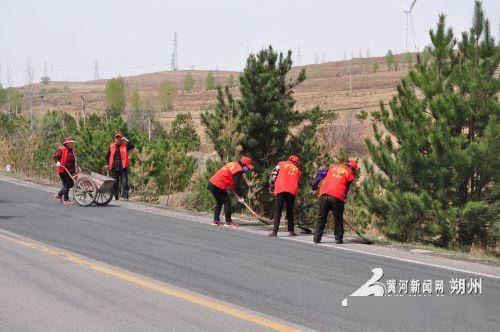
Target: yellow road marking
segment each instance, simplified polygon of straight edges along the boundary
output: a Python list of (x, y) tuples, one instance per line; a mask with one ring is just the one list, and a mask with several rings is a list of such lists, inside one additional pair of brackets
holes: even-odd
[(265, 327), (279, 331), (301, 331), (293, 327), (231, 307), (216, 301), (207, 299), (163, 285), (155, 283), (145, 278), (130, 274), (117, 269), (112, 268), (96, 262), (89, 261), (53, 248), (11, 237), (0, 233), (0, 237), (32, 249), (46, 253), (94, 270), (159, 292), (168, 295), (212, 309)]

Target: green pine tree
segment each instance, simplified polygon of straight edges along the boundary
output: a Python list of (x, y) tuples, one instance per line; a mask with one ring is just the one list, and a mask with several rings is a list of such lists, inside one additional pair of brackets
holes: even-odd
[(126, 105), (125, 90), (125, 83), (123, 78), (119, 77), (108, 80), (106, 84), (105, 93), (105, 97), (108, 111), (112, 114), (122, 114), (124, 110)]
[(184, 89), (186, 92), (190, 92), (192, 91), (194, 87), (195, 81), (190, 72), (188, 72), (185, 77), (184, 80)]
[[(271, 204), (272, 200), (267, 190), (268, 175), (277, 162), (285, 160), (292, 154), (297, 154), (301, 159), (301, 164), (303, 175), (301, 190), (305, 189), (308, 181), (317, 167), (316, 163), (321, 156), (322, 149), (317, 140), (316, 135), (318, 126), (327, 120), (332, 118), (332, 114), (316, 108), (303, 112), (294, 111), (295, 100), (293, 96), (293, 89), (299, 84), (305, 80), (305, 71), (301, 70), (296, 78), (292, 80), (287, 76), (292, 66), (291, 50), (286, 55), (276, 52), (271, 46), (262, 50), (256, 55), (250, 55), (245, 68), (240, 77), (240, 90), (241, 98), (238, 102), (238, 106), (241, 113), (241, 121), (238, 130), (243, 136), (240, 141), (242, 148), (242, 153), (254, 158), (256, 166), (262, 171), (259, 175), (253, 178), (251, 183), (252, 193), (261, 203), (263, 208), (268, 212), (272, 211)], [(314, 200), (310, 195), (311, 201), (304, 199), (303, 204), (311, 204), (307, 206), (299, 206), (297, 210), (309, 216), (306, 221), (303, 217), (303, 222), (310, 221), (315, 212), (309, 208)], [(303, 197), (308, 195), (308, 191), (302, 193)]]
[(403, 241), (418, 240), (437, 241), (441, 245), (448, 245), (453, 241), (461, 245), (476, 243), (484, 245), (493, 245), (497, 242), (499, 233), (498, 218), (498, 186), (495, 179), (499, 176), (499, 139), (498, 104), (499, 78), (495, 74), (500, 58), (500, 50), (490, 35), (488, 22), (485, 18), (480, 3), (476, 1), (473, 25), (469, 32), (463, 33), (457, 49), (453, 50), (456, 44), (452, 30), (446, 27), (444, 14), (440, 16), (436, 29), (430, 31), (431, 44), (427, 47), (430, 57), (428, 64), (419, 54), (416, 64), (397, 88), (397, 93), (389, 103), (389, 110), (382, 103), (379, 118), (384, 128), (383, 132), (375, 125), (374, 141), (366, 141), (373, 162), (365, 162), (367, 177), (363, 184), (363, 199), (369, 211), (377, 217), (380, 228), (390, 237)]
[(394, 64), (394, 56), (392, 50), (388, 50), (388, 51), (385, 57), (386, 64), (389, 71), (393, 69), (392, 68)]
[(205, 82), (206, 90), (214, 90), (215, 88), (215, 79), (212, 72), (213, 71), (209, 71), (206, 78)]
[(158, 88), (159, 102), (161, 107), (163, 111), (172, 110), (173, 110), (173, 106), (174, 96), (176, 95), (177, 91), (177, 87), (173, 84), (171, 83), (167, 80), (163, 80)]
[(236, 103), (230, 91), (227, 85), (224, 90), (220, 87), (217, 88), (217, 103), (213, 112), (201, 113), (201, 122), (205, 127), (206, 133), (221, 160), (226, 162), (231, 161), (236, 158), (239, 142), (242, 136), (237, 130), (240, 123), (240, 113)]

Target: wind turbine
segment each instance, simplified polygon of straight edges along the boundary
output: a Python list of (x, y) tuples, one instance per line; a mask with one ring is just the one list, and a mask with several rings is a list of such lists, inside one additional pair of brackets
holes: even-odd
[(413, 36), (413, 41), (415, 45), (415, 49), (416, 49), (415, 38), (415, 33), (412, 16), (412, 11), (414, 6), (417, 1), (418, 0), (413, 0), (410, 7), (408, 8), (398, 3), (395, 4), (399, 6), (399, 7), (403, 9), (403, 12), (406, 16), (405, 33), (405, 40), (404, 45), (405, 53), (409, 52), (408, 51), (408, 37), (409, 23), (411, 23), (412, 32)]

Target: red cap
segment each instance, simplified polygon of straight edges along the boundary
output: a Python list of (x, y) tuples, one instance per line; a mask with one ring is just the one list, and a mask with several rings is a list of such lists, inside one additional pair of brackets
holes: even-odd
[(349, 165), (353, 168), (355, 174), (356, 174), (358, 169), (358, 165), (356, 161), (354, 160), (350, 160), (346, 163)]
[(124, 136), (122, 134), (118, 132), (118, 133), (115, 134), (114, 138), (121, 138)]
[(71, 137), (67, 137), (64, 139), (64, 143), (63, 144), (71, 143), (75, 143), (75, 142)]
[(295, 155), (291, 155), (289, 158), (289, 160), (297, 164), (301, 161), (300, 160), (299, 157)]
[(252, 170), (256, 169), (255, 168), (252, 163), (251, 158), (247, 157), (248, 156), (243, 156), (240, 160), (241, 163), (245, 165)]

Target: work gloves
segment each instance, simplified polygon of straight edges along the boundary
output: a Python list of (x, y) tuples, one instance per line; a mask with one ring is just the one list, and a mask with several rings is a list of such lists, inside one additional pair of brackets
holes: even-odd
[(244, 198), (242, 197), (238, 197), (238, 201), (242, 204), (244, 203)]
[(58, 161), (56, 164), (57, 167), (60, 167), (61, 165), (62, 164)]

